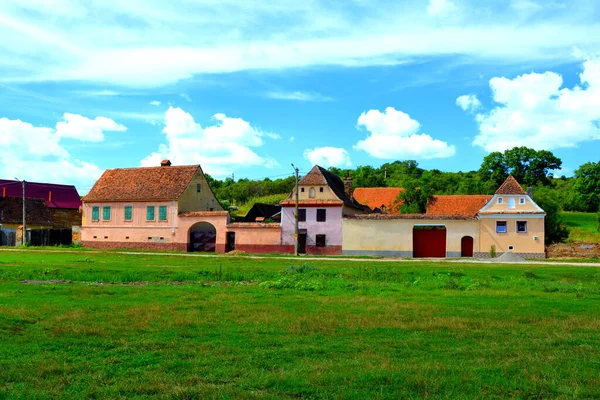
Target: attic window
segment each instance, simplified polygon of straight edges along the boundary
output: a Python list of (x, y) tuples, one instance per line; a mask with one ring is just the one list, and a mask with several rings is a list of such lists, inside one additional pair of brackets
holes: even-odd
[(201, 183), (199, 183), (196, 185), (196, 189), (197, 193), (200, 193), (201, 191)]
[(516, 206), (516, 201), (514, 197), (509, 197), (508, 200), (508, 208), (510, 209), (514, 209)]
[(497, 202), (499, 204), (503, 204), (503, 197), (498, 197)]
[(304, 188), (301, 188), (301, 189), (302, 194), (305, 190)]
[(519, 199), (519, 203), (520, 205), (524, 205), (526, 202), (525, 198), (524, 197), (520, 197)]
[(322, 187), (320, 187), (319, 190), (322, 194), (324, 190), (324, 188)]
[(309, 190), (309, 198), (314, 198), (315, 196), (315, 191), (314, 187), (311, 187)]

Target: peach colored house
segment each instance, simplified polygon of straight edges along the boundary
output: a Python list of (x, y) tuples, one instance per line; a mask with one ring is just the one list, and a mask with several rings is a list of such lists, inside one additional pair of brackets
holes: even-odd
[(544, 221), (545, 213), (521, 187), (513, 177), (509, 176), (494, 196), (432, 196), (429, 200), (426, 214), (385, 214), (347, 215), (342, 221), (343, 244), (342, 253), (349, 255), (368, 255), (418, 257), (489, 257), (491, 247), (494, 246), (497, 256), (509, 251), (528, 258), (545, 258), (544, 237)]
[(82, 244), (87, 247), (104, 248), (126, 248), (195, 251), (225, 251), (227, 226), (229, 219), (229, 212), (225, 211), (215, 197), (199, 165), (185, 166), (171, 166), (170, 161), (164, 160), (159, 167), (150, 167), (115, 169), (106, 170), (90, 191), (83, 199)]

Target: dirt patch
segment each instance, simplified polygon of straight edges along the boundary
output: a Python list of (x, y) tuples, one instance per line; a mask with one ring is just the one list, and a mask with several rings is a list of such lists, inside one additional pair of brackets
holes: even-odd
[(231, 256), (240, 256), (247, 255), (247, 253), (243, 251), (239, 250), (233, 250), (231, 251), (226, 253), (226, 255)]
[(525, 258), (522, 257), (514, 253), (510, 252), (505, 252), (500, 256), (493, 259), (492, 260), (493, 262), (504, 263), (522, 263), (526, 261)]
[(48, 285), (46, 284), (55, 285), (66, 284), (70, 284), (74, 283), (72, 281), (64, 280), (23, 280), (19, 282), (23, 284), (40, 285)]
[(547, 249), (547, 258), (600, 258), (600, 243), (573, 242), (575, 243), (562, 243), (550, 245)]

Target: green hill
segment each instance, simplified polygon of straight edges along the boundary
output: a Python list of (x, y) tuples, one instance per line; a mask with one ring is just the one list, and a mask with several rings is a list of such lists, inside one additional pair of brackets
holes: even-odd
[(561, 215), (563, 219), (570, 229), (569, 241), (584, 242), (595, 242), (600, 243), (600, 232), (598, 232), (598, 227), (597, 214), (593, 213), (573, 212), (562, 212)]

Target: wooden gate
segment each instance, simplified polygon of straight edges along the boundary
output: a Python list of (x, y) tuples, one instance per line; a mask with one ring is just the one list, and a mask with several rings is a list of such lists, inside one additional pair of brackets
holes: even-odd
[(473, 246), (474, 242), (473, 237), (469, 236), (463, 236), (461, 240), (461, 257), (473, 257)]
[(445, 226), (439, 225), (433, 226), (413, 226), (413, 258), (442, 258), (446, 257), (446, 230)]

